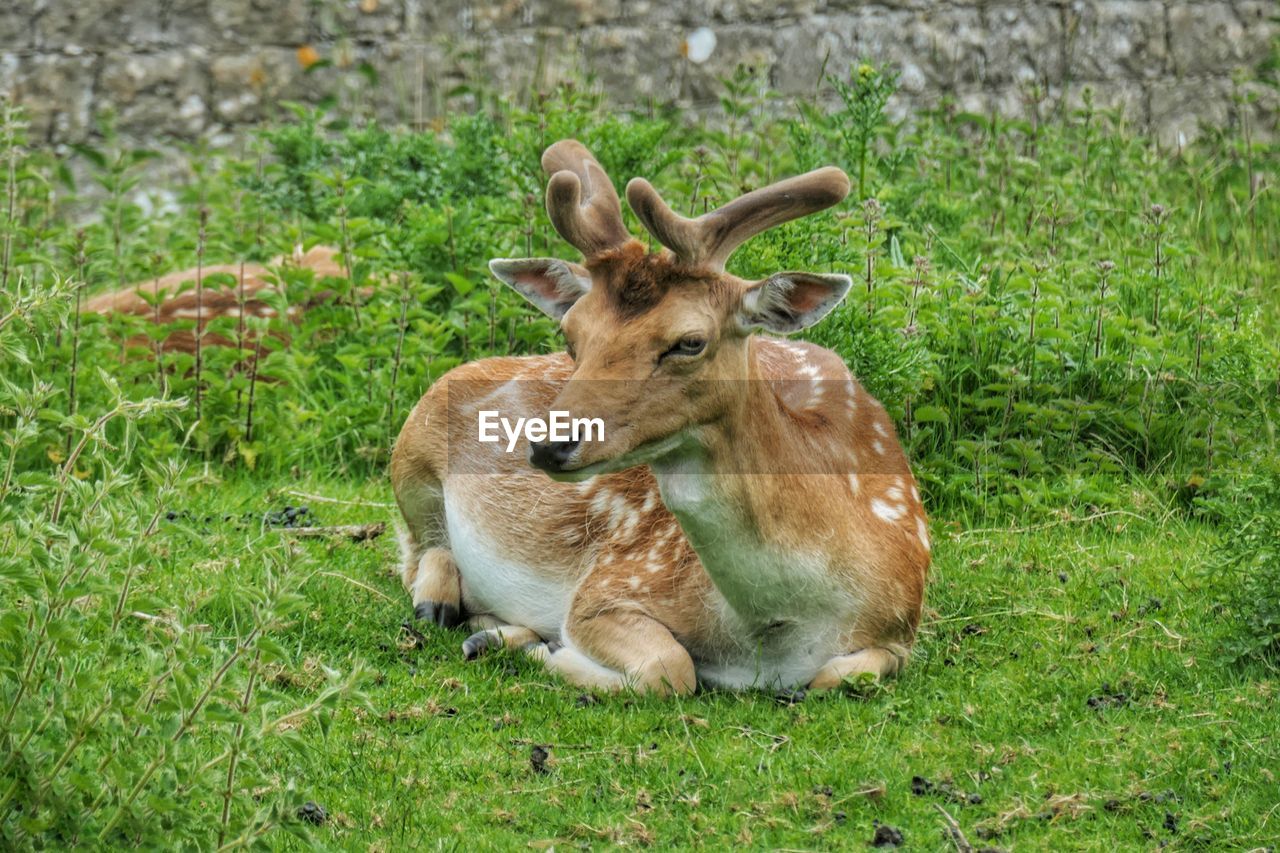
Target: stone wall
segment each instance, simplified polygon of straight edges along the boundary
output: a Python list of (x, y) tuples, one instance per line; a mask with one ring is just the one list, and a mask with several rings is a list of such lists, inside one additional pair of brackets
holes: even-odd
[[(279, 99), (310, 100), (336, 91), (352, 108), (411, 125), (428, 123), (462, 82), (480, 80), (501, 91), (528, 91), (562, 75), (588, 73), (619, 104), (678, 98), (696, 108), (715, 109), (716, 80), (742, 62), (767, 70), (771, 84), (784, 94), (812, 94), (823, 70), (840, 71), (857, 58), (889, 62), (902, 70), (899, 112), (953, 96), (961, 109), (1025, 114), (1028, 85), (1039, 82), (1048, 94), (1046, 105), (1078, 102), (1087, 85), (1101, 106), (1122, 106), (1131, 122), (1171, 141), (1194, 135), (1199, 123), (1222, 124), (1237, 119), (1232, 76), (1243, 70), (1247, 78), (1273, 52), (1280, 33), (1278, 0), (1061, 0), (1038, 2), (967, 0), (681, 0), (675, 3), (638, 0), (0, 0), (0, 91), (27, 105), (34, 139), (56, 146), (92, 136), (96, 114), (111, 106), (124, 136), (151, 143), (202, 138), (226, 145), (239, 129), (276, 114)], [(1261, 95), (1252, 108), (1260, 132), (1276, 132), (1276, 89), (1244, 82)], [(715, 48), (702, 63), (683, 56), (687, 34), (705, 27), (715, 34)]]

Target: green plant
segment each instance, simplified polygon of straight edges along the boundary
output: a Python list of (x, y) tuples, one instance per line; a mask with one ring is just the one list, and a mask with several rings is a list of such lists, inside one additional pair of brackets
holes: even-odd
[[(289, 785), (257, 758), (264, 749), (324, 728), (339, 703), (357, 696), (361, 670), (327, 671), (324, 683), (305, 697), (287, 696), (260, 684), (264, 668), (291, 666), (293, 657), (276, 639), (297, 617), (307, 570), (284, 544), (265, 548), (256, 582), (229, 591), (230, 617), (211, 626), (192, 617), (193, 602), (156, 595), (154, 578), (172, 568), (156, 539), (167, 504), (193, 484), (177, 448), (159, 444), (154, 455), (144, 436), (188, 411), (186, 399), (131, 394), (130, 379), (155, 377), (150, 369), (121, 381), (106, 368), (118, 355), (100, 336), (103, 326), (81, 323), (90, 238), (78, 230), (73, 233), (71, 277), (40, 256), (15, 254), (0, 302), (0, 407), (4, 457), (0, 491), (0, 837), (6, 847), (139, 846), (250, 846), (266, 831), (280, 826), (305, 835)], [(23, 152), (4, 151), (15, 183), (32, 167)], [(3, 138), (12, 144), (22, 135), (21, 114), (6, 109)], [(6, 234), (31, 227), (16, 203), (6, 219)], [(218, 812), (200, 808), (202, 797), (220, 800)], [(54, 379), (47, 368), (60, 362), (67, 368)]]
[(844, 144), (845, 157), (856, 167), (855, 198), (859, 200), (868, 198), (867, 165), (876, 137), (885, 129), (885, 109), (897, 86), (897, 74), (886, 68), (877, 68), (866, 62), (860, 62), (851, 67), (847, 80), (834, 74), (828, 77), (829, 82), (841, 99), (845, 110), (831, 116), (828, 121), (837, 129)]
[(1198, 501), (1200, 509), (1213, 519), (1223, 534), (1207, 566), (1208, 578), (1216, 591), (1227, 629), (1220, 632), (1220, 641), (1231, 658), (1263, 661), (1275, 671), (1280, 671), (1280, 466), (1274, 458), (1256, 460), (1249, 467), (1223, 479), (1220, 491)]

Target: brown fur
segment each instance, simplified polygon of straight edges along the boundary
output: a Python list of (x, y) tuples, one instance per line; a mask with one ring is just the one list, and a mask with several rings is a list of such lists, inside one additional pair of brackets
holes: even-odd
[(669, 253), (654, 254), (648, 252), (640, 241), (632, 240), (627, 243), (589, 259), (586, 265), (594, 279), (602, 283), (619, 315), (625, 319), (635, 318), (651, 309), (674, 287), (681, 286), (709, 289), (719, 299), (727, 294), (718, 277), (710, 271), (682, 264)]

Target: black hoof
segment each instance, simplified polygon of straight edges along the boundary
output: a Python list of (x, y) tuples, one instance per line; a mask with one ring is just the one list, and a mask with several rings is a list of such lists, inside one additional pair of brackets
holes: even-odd
[(468, 637), (462, 644), (462, 649), (465, 660), (470, 661), (474, 660), (481, 654), (490, 648), (492, 642), (492, 638), (487, 631), (480, 631)]
[(546, 643), (548, 654), (554, 654), (559, 651), (563, 647), (561, 643), (557, 641), (550, 641)]
[(446, 603), (426, 601), (419, 604), (415, 608), (415, 615), (418, 619), (432, 622), (440, 627), (453, 628), (460, 624), (462, 620), (459, 608), (451, 604)]

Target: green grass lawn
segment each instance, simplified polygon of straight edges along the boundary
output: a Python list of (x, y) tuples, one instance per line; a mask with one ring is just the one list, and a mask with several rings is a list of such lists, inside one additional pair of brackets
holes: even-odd
[[(787, 107), (745, 68), (723, 82), (728, 129), (665, 103), (632, 115), (574, 82), (535, 97), (452, 104), (433, 129), (379, 128), (334, 108), (286, 109), (223, 153), (191, 149), (189, 169), (156, 198), (151, 156), (109, 128), (70, 158), (30, 138), (23, 110), (0, 102), (0, 848), (293, 849), (597, 847), (863, 849), (878, 835), (916, 849), (1253, 849), (1280, 846), (1280, 455), (1277, 372), (1280, 145), (1235, 123), (1171, 151), (1134, 132), (1124, 112), (1083, 105), (1017, 117), (963, 113), (947, 103), (900, 123), (885, 110), (896, 74), (861, 64), (835, 68), (812, 98)], [(711, 210), (776, 179), (833, 163), (857, 178), (858, 190), (834, 209), (763, 233), (735, 253), (730, 270), (752, 281), (785, 270), (848, 272), (856, 282), (847, 300), (805, 337), (832, 349), (889, 410), (934, 517), (935, 562), (927, 612), (912, 663), (900, 680), (789, 701), (769, 694), (702, 693), (683, 699), (583, 695), (515, 652), (463, 662), (462, 634), (413, 623), (391, 532), (367, 543), (298, 538), (263, 521), (288, 504), (324, 525), (393, 521), (386, 455), (414, 399), (451, 367), (480, 357), (562, 351), (561, 332), (488, 272), (491, 257), (575, 257), (544, 213), (541, 155), (549, 141), (571, 136), (589, 145), (617, 185), (645, 176), (681, 211)], [(283, 266), (262, 317), (212, 319), (199, 357), (153, 346), (198, 327), (203, 308), (165, 322), (88, 312), (86, 298), (185, 268), (199, 296), (237, 283), (208, 265), (261, 260), (319, 246), (342, 248), (343, 277)]]
[[(279, 638), (295, 664), (273, 670), (272, 685), (304, 701), (320, 684), (319, 663), (369, 666), (368, 707), (344, 707), (326, 734), (312, 721), (301, 733), (302, 750), (283, 750), (263, 762), (329, 813), (315, 840), (347, 849), (566, 847), (652, 844), (664, 847), (864, 848), (882, 823), (900, 831), (909, 849), (953, 849), (947, 815), (975, 848), (1064, 849), (1263, 847), (1280, 839), (1279, 685), (1262, 673), (1220, 663), (1215, 648), (1222, 617), (1207, 606), (1200, 567), (1218, 534), (1161, 508), (1135, 489), (1133, 511), (988, 530), (980, 518), (933, 521), (936, 548), (928, 611), (912, 664), (898, 681), (789, 702), (764, 693), (703, 692), (685, 699), (585, 695), (514, 652), (465, 663), (458, 649), (464, 634), (408, 623), (411, 608), (397, 578), (394, 536), (362, 544), (299, 539), (306, 614)], [(190, 617), (218, 635), (234, 622), (233, 591), (261, 583), (259, 551), (290, 534), (236, 518), (304, 503), (323, 525), (395, 519), (384, 483), (242, 479), (208, 484), (173, 506), (199, 519), (165, 523), (159, 534), (168, 564), (145, 578), (147, 588), (192, 602)]]

